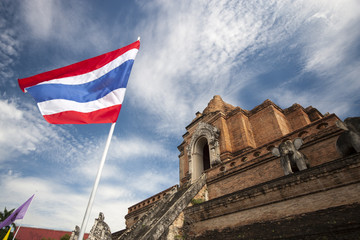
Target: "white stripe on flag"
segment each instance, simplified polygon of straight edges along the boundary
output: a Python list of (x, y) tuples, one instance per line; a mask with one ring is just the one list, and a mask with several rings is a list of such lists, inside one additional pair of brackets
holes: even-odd
[(122, 104), (125, 94), (126, 88), (121, 88), (113, 91), (108, 94), (102, 98), (94, 101), (82, 103), (77, 102), (69, 100), (61, 99), (56, 99), (42, 102), (38, 103), (38, 106), (42, 115), (48, 115), (66, 111), (74, 111), (86, 113), (102, 109), (103, 108), (110, 107), (115, 105)]
[(47, 84), (63, 84), (72, 85), (83, 84), (95, 80), (111, 71), (119, 66), (125, 62), (129, 60), (134, 60), (137, 54), (138, 50), (139, 49), (131, 49), (112, 61), (100, 68), (90, 72), (80, 75), (63, 78), (49, 80), (49, 81), (42, 82), (36, 85)]

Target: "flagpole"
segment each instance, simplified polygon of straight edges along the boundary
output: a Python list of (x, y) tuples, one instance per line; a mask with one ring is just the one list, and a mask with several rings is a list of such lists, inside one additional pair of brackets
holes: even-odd
[(20, 223), (18, 228), (16, 228), (16, 231), (14, 235), (12, 240), (14, 240), (18, 232), (19, 231), (22, 224), (23, 219), (22, 221), (21, 219), (21, 223)]
[(107, 153), (110, 145), (111, 139), (114, 131), (115, 125), (115, 121), (111, 126), (104, 151), (102, 157), (93, 188), (90, 197), (85, 214), (83, 219), (78, 240), (83, 240), (83, 238), (85, 231), (89, 218), (91, 210), (95, 196), (100, 179), (106, 158)]

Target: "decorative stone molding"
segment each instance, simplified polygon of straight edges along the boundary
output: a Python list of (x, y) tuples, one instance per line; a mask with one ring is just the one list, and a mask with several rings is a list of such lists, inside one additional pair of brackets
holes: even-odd
[(104, 222), (104, 215), (101, 211), (99, 214), (99, 216), (96, 220), (95, 218), (95, 222), (90, 232), (90, 234), (88, 240), (112, 240), (111, 233), (109, 226)]
[(210, 163), (211, 167), (212, 167), (220, 163), (221, 163), (220, 157), (220, 153), (219, 140), (220, 133), (219, 129), (207, 123), (201, 122), (200, 122), (197, 127), (191, 138), (191, 140), (189, 144), (186, 148), (188, 156), (189, 170), (189, 174), (192, 175), (193, 173), (193, 161), (195, 156), (199, 155), (199, 153), (195, 152), (195, 148), (197, 143), (199, 139), (204, 138), (206, 138), (207, 142), (209, 146), (209, 151)]
[(74, 231), (73, 230), (69, 239), (70, 240), (78, 240), (80, 232), (80, 227), (76, 225)]

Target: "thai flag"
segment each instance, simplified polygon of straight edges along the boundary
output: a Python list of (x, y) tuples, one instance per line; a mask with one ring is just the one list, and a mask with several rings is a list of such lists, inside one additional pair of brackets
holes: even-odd
[(67, 66), (30, 77), (18, 80), (20, 88), (25, 92), (29, 92), (34, 98), (42, 115), (49, 123), (56, 124), (78, 124), (101, 123), (112, 123), (116, 122), (122, 105), (128, 80), (135, 58), (140, 46), (139, 40), (129, 45), (108, 53)]

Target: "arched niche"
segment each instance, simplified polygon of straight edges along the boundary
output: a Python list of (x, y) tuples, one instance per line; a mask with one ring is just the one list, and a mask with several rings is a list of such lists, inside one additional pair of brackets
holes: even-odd
[(189, 172), (192, 182), (199, 178), (204, 171), (209, 168), (220, 163), (220, 157), (219, 138), (220, 132), (217, 128), (206, 123), (200, 122), (198, 126), (192, 136), (190, 143), (187, 147), (187, 151), (189, 162)]

